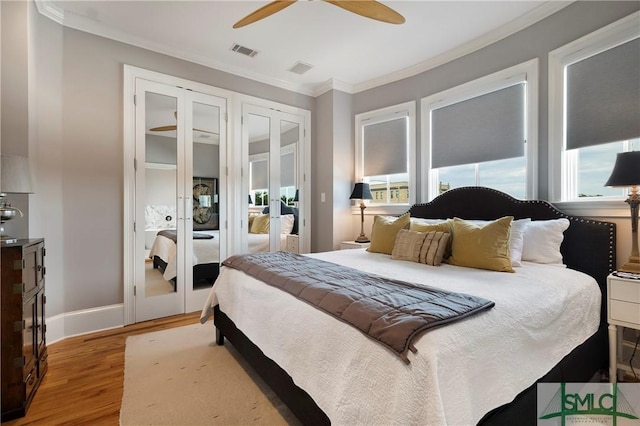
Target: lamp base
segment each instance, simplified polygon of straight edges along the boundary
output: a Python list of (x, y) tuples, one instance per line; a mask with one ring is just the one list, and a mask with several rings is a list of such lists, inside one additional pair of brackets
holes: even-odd
[(362, 234), (357, 238), (356, 238), (355, 242), (358, 243), (369, 243), (370, 241), (368, 237), (366, 235)]
[(627, 262), (616, 270), (623, 272), (627, 272), (636, 274), (640, 274), (640, 257), (631, 256)]
[(17, 242), (17, 238), (9, 236), (5, 234), (4, 226), (0, 226), (0, 244), (11, 244)]

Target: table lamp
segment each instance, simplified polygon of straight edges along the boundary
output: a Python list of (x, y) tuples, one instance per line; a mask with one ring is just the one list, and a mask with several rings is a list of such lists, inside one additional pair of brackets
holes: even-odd
[(361, 233), (355, 241), (359, 243), (366, 243), (370, 241), (368, 237), (364, 233), (364, 211), (366, 207), (364, 203), (364, 199), (373, 199), (370, 188), (368, 183), (356, 183), (352, 192), (350, 199), (360, 199), (361, 219)]
[(23, 218), (23, 214), (18, 208), (12, 207), (7, 198), (7, 193), (32, 193), (32, 184), (28, 158), (5, 155), (1, 155), (0, 196), (0, 242), (6, 244), (16, 242), (16, 238), (6, 235), (2, 224), (7, 221), (15, 218), (19, 216)]
[(616, 161), (611, 175), (604, 186), (617, 187), (631, 187), (631, 192), (625, 202), (629, 204), (631, 211), (632, 233), (632, 247), (631, 254), (628, 261), (622, 267), (618, 268), (618, 271), (628, 272), (640, 274), (640, 256), (638, 246), (638, 208), (640, 204), (640, 195), (638, 192), (638, 185), (640, 185), (640, 151), (631, 151), (617, 154)]

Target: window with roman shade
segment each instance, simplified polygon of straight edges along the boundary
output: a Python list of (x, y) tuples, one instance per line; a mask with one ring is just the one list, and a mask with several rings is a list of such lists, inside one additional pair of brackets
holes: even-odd
[(369, 184), (373, 199), (367, 203), (382, 205), (406, 205), (414, 202), (415, 174), (415, 165), (410, 160), (415, 152), (415, 101), (356, 115), (356, 174), (357, 182), (363, 181)]
[(551, 201), (600, 200), (604, 197), (624, 197), (626, 189), (605, 187), (604, 185), (613, 167), (617, 153), (640, 149), (640, 13), (637, 12), (584, 37), (559, 48), (549, 54), (550, 96), (550, 197)]
[(423, 188), (423, 197), (431, 199), (450, 189), (463, 186), (485, 186), (500, 190), (520, 199), (535, 197), (535, 180), (537, 137), (537, 60), (532, 60), (430, 96), (422, 99), (421, 103), (423, 127), (422, 132), (423, 149), (422, 160), (423, 169), (429, 175), (429, 185)]
[(438, 168), (514, 158), (524, 157), (525, 135), (525, 86), (523, 83), (495, 91), (444, 107), (433, 110), (431, 119), (432, 133), (432, 168)]

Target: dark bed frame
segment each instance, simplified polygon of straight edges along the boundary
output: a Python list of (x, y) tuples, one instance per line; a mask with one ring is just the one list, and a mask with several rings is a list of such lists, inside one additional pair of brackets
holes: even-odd
[[(570, 268), (586, 273), (596, 279), (602, 292), (602, 304), (599, 330), (581, 345), (576, 348), (537, 382), (587, 382), (608, 370), (608, 352), (606, 302), (606, 277), (615, 269), (616, 261), (615, 251), (616, 235), (615, 224), (566, 215), (545, 201), (522, 201), (492, 189), (480, 187), (465, 187), (450, 190), (428, 203), (413, 205), (409, 210), (412, 217), (427, 218), (447, 218), (458, 217), (466, 219), (491, 220), (508, 215), (518, 219), (546, 220), (558, 218), (570, 219), (570, 226), (565, 232), (561, 249), (564, 263)], [(269, 358), (238, 329), (230, 318), (216, 306), (213, 311), (217, 343), (222, 346), (225, 336), (263, 378), (303, 424), (330, 424), (330, 420), (305, 391), (296, 386), (290, 376)], [(487, 413), (479, 423), (483, 425), (536, 424), (536, 409), (537, 401), (536, 382), (510, 402)]]
[[(205, 264), (198, 264), (193, 266), (193, 282), (194, 288), (201, 288), (211, 287), (211, 286), (219, 275), (219, 263), (209, 263)], [(163, 275), (168, 264), (158, 256), (153, 256), (153, 269), (159, 269)], [(176, 276), (170, 280), (174, 288), (174, 292), (176, 289)]]

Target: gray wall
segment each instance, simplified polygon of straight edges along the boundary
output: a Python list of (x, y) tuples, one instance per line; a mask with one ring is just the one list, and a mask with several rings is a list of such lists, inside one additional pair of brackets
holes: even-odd
[[(313, 98), (284, 90), (153, 52), (60, 26), (35, 13), (31, 23), (37, 30), (37, 36), (29, 41), (29, 47), (35, 55), (34, 63), (29, 65), (29, 71), (36, 73), (38, 103), (38, 117), (28, 124), (37, 130), (38, 136), (30, 155), (38, 158), (37, 182), (46, 184), (32, 196), (31, 206), (39, 205), (39, 211), (30, 216), (31, 237), (47, 237), (48, 256), (47, 260), (49, 316), (123, 302), (123, 218), (123, 65), (127, 64), (311, 110), (315, 102)], [(27, 38), (26, 26), (13, 30), (13, 37)], [(3, 90), (3, 103), (9, 94)], [(3, 83), (3, 88), (15, 85)], [(28, 117), (24, 111), (19, 117)]]
[[(354, 114), (370, 111), (383, 107), (416, 99), (418, 110), (417, 141), (420, 141), (419, 101), (422, 98), (524, 62), (534, 58), (539, 58), (539, 184), (538, 198), (547, 199), (548, 195), (548, 53), (553, 50), (626, 16), (640, 9), (640, 2), (634, 1), (615, 2), (611, 1), (582, 1), (574, 3), (545, 19), (523, 30), (475, 52), (410, 78), (365, 91), (354, 95)], [(423, 175), (418, 159), (417, 161), (417, 176)], [(421, 190), (420, 185), (417, 189), (418, 201)], [(422, 155), (418, 147), (417, 159)]]
[[(28, 109), (29, 105), (28, 56), (28, 2), (1, 2), (2, 9), (0, 30), (2, 31), (1, 40), (2, 61), (1, 62), (0, 83), (3, 89), (1, 101), (1, 143), (0, 150), (3, 154), (28, 157), (29, 134)], [(28, 219), (29, 208), (28, 195), (20, 194), (9, 194), (7, 198), (12, 205), (18, 208), (25, 214), (25, 218), (17, 218), (5, 223), (4, 227), (7, 234), (19, 238), (25, 238), (29, 236)]]
[[(2, 2), (2, 152), (27, 155), (24, 147), (29, 140), (28, 154), (36, 164), (36, 193), (30, 196), (29, 236), (47, 238), (48, 316), (123, 302), (122, 264), (123, 158), (122, 117), (123, 63), (311, 110), (313, 122), (312, 147), (312, 251), (334, 249), (336, 240), (351, 238), (360, 230), (354, 228), (343, 237), (342, 211), (348, 211), (348, 198), (353, 182), (353, 118), (355, 114), (423, 97), (536, 57), (540, 58), (540, 183), (540, 195), (545, 198), (547, 183), (547, 53), (552, 50), (627, 15), (640, 8), (639, 2), (577, 2), (535, 25), (472, 54), (410, 78), (352, 95), (331, 90), (315, 99), (153, 52), (60, 26), (33, 12), (33, 3)], [(18, 73), (5, 69), (12, 54), (17, 55)], [(320, 203), (320, 195), (325, 192), (326, 203)], [(32, 83), (25, 92), (25, 81)], [(32, 100), (31, 109), (27, 110), (28, 100)], [(25, 77), (26, 68), (33, 77)]]

